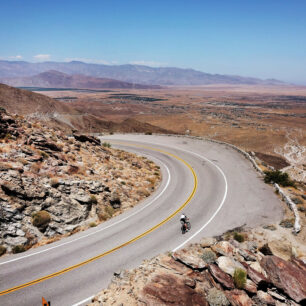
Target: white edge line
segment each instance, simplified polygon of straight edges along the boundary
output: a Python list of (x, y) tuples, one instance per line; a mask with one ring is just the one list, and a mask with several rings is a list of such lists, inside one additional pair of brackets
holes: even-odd
[[(187, 152), (197, 156), (207, 161), (216, 167), (222, 175), (224, 179), (225, 183), (225, 190), (223, 198), (218, 208), (209, 220), (195, 233), (185, 241), (177, 247), (171, 251), (174, 252), (182, 247), (197, 235), (213, 220), (222, 207), (227, 197), (228, 185), (226, 177), (224, 173), (219, 166), (214, 163), (205, 157), (197, 153), (186, 150), (180, 148), (179, 150)], [(94, 297), (95, 296), (92, 296), (84, 300), (73, 305), (71, 306), (78, 306)]]
[[(164, 192), (165, 192), (169, 185), (170, 184), (171, 176), (169, 169), (164, 163), (159, 160), (162, 165), (164, 166), (166, 170), (168, 175), (168, 179), (166, 184), (163, 190), (153, 199), (147, 204), (141, 208), (130, 215), (118, 221), (100, 229), (88, 234), (75, 239), (70, 241), (65, 242), (59, 245), (48, 248), (37, 252), (13, 259), (0, 263), (0, 266), (6, 264), (20, 260), (26, 258), (43, 253), (44, 253), (53, 249), (66, 245), (93, 235), (103, 231), (124, 221), (134, 216), (149, 206), (159, 198), (161, 197)], [(146, 155), (148, 154), (144, 154), (142, 155)], [(157, 159), (159, 158), (154, 157)]]
[(90, 300), (96, 296), (94, 295), (91, 296), (81, 301), (76, 303), (77, 304), (70, 305), (73, 306), (77, 306), (81, 305), (86, 302)]
[(223, 198), (218, 208), (207, 222), (195, 233), (181, 244), (171, 251), (174, 252), (181, 248), (182, 247), (197, 235), (213, 220), (222, 207), (225, 202), (227, 195), (228, 189), (228, 185), (226, 177), (224, 173), (219, 166), (214, 163), (213, 162), (197, 153), (185, 150), (182, 149), (182, 150), (195, 155), (207, 161), (216, 167), (222, 175), (224, 179), (225, 183), (225, 190)]

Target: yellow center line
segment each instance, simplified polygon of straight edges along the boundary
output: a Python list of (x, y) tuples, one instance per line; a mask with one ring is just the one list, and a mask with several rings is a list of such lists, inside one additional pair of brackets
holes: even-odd
[[(171, 219), (177, 214), (190, 202), (194, 195), (197, 189), (198, 182), (197, 177), (193, 169), (186, 161), (179, 157), (173, 154), (166, 151), (154, 148), (138, 145), (130, 145), (136, 147), (140, 147), (142, 148), (160, 152), (167, 155), (171, 156), (185, 164), (189, 169), (193, 173), (194, 183), (193, 189), (187, 200), (175, 211), (169, 216), (165, 219), (153, 227), (141, 234), (122, 244), (115, 247), (110, 250), (81, 262), (80, 263), (66, 268), (56, 272), (39, 278), (23, 284), (10, 288), (0, 292), (0, 296), (8, 294), (18, 290), (20, 290), (26, 287), (31, 286), (44, 281), (60, 275), (83, 266), (99, 259), (138, 240), (143, 237), (147, 235), (167, 222)], [(130, 144), (123, 144), (127, 146)]]

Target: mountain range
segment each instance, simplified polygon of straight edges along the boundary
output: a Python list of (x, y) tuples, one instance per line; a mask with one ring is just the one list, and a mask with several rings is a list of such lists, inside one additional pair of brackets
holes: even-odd
[(153, 85), (197, 85), (220, 84), (236, 84), (269, 85), (274, 85), (285, 84), (282, 82), (274, 79), (262, 80), (257, 78), (236, 76), (232, 75), (211, 74), (191, 69), (186, 69), (171, 67), (161, 67), (157, 68), (140, 65), (133, 65), (129, 64), (123, 65), (113, 65), (91, 64), (78, 61), (64, 62), (47, 62), (33, 63), (22, 61), (10, 61), (0, 60), (0, 82), (9, 82), (8, 78), (16, 78), (33, 76), (51, 70), (64, 73), (70, 75), (82, 75), (97, 78), (106, 78), (134, 84)]
[(33, 76), (12, 78), (4, 78), (0, 79), (1, 82), (11, 86), (18, 87), (33, 87), (56, 88), (62, 88), (85, 89), (113, 88), (120, 89), (156, 89), (161, 87), (157, 85), (144, 85), (126, 82), (112, 79), (104, 78), (97, 78), (89, 76), (76, 74), (74, 75), (70, 75), (54, 70), (50, 70)]

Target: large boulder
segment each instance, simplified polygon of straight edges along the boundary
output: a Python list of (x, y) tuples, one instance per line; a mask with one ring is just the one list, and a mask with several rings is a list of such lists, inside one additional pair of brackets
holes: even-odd
[(142, 300), (146, 305), (180, 305), (184, 306), (191, 305), (207, 306), (209, 305), (204, 296), (196, 291), (186, 284), (186, 280), (179, 277), (175, 275), (167, 274), (163, 274), (154, 276), (151, 282), (146, 285), (143, 289), (142, 294), (143, 295)]
[(274, 256), (266, 256), (261, 260), (261, 265), (267, 273), (270, 280), (273, 284), (277, 288), (281, 289), (294, 300), (298, 303), (306, 299), (306, 275), (304, 270), (297, 265), (292, 262), (286, 261), (278, 257)]

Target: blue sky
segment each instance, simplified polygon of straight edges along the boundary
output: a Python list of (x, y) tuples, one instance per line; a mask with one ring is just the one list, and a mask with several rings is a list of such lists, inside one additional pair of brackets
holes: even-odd
[(60, 0), (0, 0), (0, 59), (21, 60), (36, 62), (45, 60), (60, 61), (67, 61), (76, 59), (81, 61), (114, 64), (138, 63), (153, 66), (172, 66), (195, 69), (211, 73), (232, 74), (265, 78), (276, 78), (291, 82), (306, 84), (306, 0), (300, 0), (177, 0), (98, 0)]

